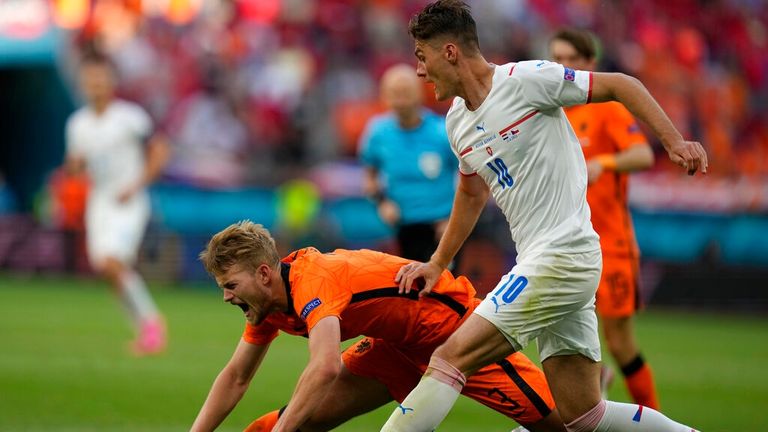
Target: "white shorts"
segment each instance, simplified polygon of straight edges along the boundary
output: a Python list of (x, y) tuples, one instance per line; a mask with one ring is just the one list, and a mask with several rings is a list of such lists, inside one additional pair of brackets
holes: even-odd
[(474, 312), (494, 324), (509, 341), (516, 350), (524, 349), (533, 339), (537, 340), (541, 360), (557, 355), (580, 354), (595, 361), (602, 360), (594, 302), (602, 268), (602, 255), (598, 250), (593, 252), (551, 256), (518, 263), (498, 284), (477, 307)]
[(150, 206), (148, 196), (144, 194), (139, 194), (125, 204), (121, 204), (112, 199), (108, 199), (101, 197), (91, 197), (88, 202), (86, 217), (86, 229), (88, 254), (91, 265), (95, 268), (100, 268), (107, 257), (114, 258), (126, 264), (134, 264), (137, 258), (139, 249), (150, 216)]

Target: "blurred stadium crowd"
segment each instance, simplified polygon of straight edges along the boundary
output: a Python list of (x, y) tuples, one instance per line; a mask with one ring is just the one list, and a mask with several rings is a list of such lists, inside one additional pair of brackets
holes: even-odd
[[(396, 62), (413, 62), (412, 44), (405, 30), (409, 16), (425, 3), (421, 0), (348, 0), (172, 1), (164, 14), (147, 6), (160, 2), (98, 0), (82, 29), (76, 32), (76, 47), (95, 45), (113, 54), (123, 79), (123, 95), (144, 105), (172, 136), (180, 152), (168, 175), (206, 186), (226, 187), (259, 182), (259, 170), (250, 170), (240, 164), (274, 159), (305, 167), (321, 161), (355, 154), (357, 137), (368, 114), (379, 110), (376, 87), (383, 69)], [(554, 29), (568, 24), (593, 29), (603, 42), (602, 63), (605, 70), (623, 71), (641, 78), (687, 136), (701, 138), (711, 153), (713, 175), (727, 177), (768, 175), (768, 5), (761, 1), (624, 1), (484, 0), (472, 2), (478, 19), (484, 49), (495, 62), (546, 57), (546, 42)], [(228, 169), (211, 164), (210, 154), (215, 154)]]
[[(66, 40), (60, 69), (66, 83), (74, 90), (77, 53), (94, 48), (109, 52), (118, 67), (121, 82), (120, 95), (143, 105), (173, 142), (174, 156), (163, 177), (164, 185), (180, 185), (207, 191), (228, 191), (246, 188), (273, 188), (295, 178), (309, 179), (317, 191), (300, 187), (294, 201), (317, 193), (321, 199), (362, 196), (361, 171), (355, 160), (359, 136), (370, 116), (383, 110), (377, 95), (378, 79), (387, 67), (399, 62), (415, 63), (407, 30), (408, 18), (428, 1), (424, 0), (52, 0), (49, 13)], [(671, 169), (667, 157), (658, 157), (655, 169), (632, 178), (631, 203), (640, 210), (764, 214), (768, 211), (768, 3), (761, 0), (474, 0), (472, 5), (484, 53), (494, 62), (547, 57), (547, 41), (555, 29), (567, 25), (589, 28), (602, 40), (601, 70), (626, 72), (642, 80), (686, 137), (699, 139), (709, 151), (711, 175), (693, 181)], [(427, 100), (429, 107), (445, 113), (448, 105)], [(62, 195), (77, 198), (77, 191)]]

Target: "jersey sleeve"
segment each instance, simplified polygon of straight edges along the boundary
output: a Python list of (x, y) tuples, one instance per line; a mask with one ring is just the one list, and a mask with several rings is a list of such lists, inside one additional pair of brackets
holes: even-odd
[(621, 103), (615, 102), (610, 104), (610, 109), (607, 113), (608, 117), (605, 122), (606, 132), (616, 145), (619, 152), (635, 145), (647, 144), (647, 140), (645, 136), (642, 132), (637, 122), (630, 112)]
[[(465, 162), (454, 149), (453, 155), (458, 159), (458, 170), (461, 175), (468, 176), (472, 176), (476, 174), (476, 171), (473, 170), (470, 165)], [(452, 150), (455, 147), (451, 146)]]
[(136, 104), (132, 113), (132, 119), (131, 126), (135, 134), (142, 142), (148, 139), (151, 135), (153, 131), (153, 123), (151, 118), (147, 112), (142, 108)]
[(359, 156), (360, 160), (364, 165), (378, 169), (381, 167), (380, 145), (379, 145), (377, 121), (374, 119), (369, 121), (360, 139), (359, 148)]
[(592, 73), (588, 71), (581, 71), (565, 67), (560, 64), (547, 61), (524, 61), (516, 64), (512, 77), (520, 80), (523, 97), (534, 107), (543, 110), (547, 110), (559, 107), (589, 103), (591, 99), (592, 79)]
[(66, 152), (67, 156), (82, 156), (84, 151), (82, 141), (80, 137), (77, 118), (74, 114), (67, 120), (65, 128)]
[(294, 303), (294, 310), (301, 320), (305, 321), (308, 334), (317, 322), (326, 317), (331, 316), (339, 317), (351, 300), (351, 293), (340, 286), (339, 278), (346, 273), (346, 269), (338, 268), (336, 263), (323, 263), (326, 265), (316, 265), (311, 269), (306, 268), (303, 270), (302, 281), (293, 289)]
[(246, 323), (245, 329), (241, 338), (247, 343), (257, 345), (266, 345), (273, 341), (278, 335), (278, 329), (266, 321), (256, 326)]

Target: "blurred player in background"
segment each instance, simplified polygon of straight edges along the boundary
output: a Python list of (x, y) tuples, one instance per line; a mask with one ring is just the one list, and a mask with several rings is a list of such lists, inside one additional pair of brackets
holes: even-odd
[(592, 227), (586, 198), (587, 176), (585, 159), (562, 107), (593, 102), (618, 100), (658, 134), (671, 159), (691, 174), (706, 171), (707, 157), (700, 143), (685, 140), (639, 81), (624, 74), (577, 71), (549, 61), (526, 61), (498, 65), (487, 62), (480, 50), (476, 26), (467, 5), (458, 0), (439, 0), (426, 6), (410, 21), (409, 30), (414, 39), (418, 75), (433, 83), (438, 100), (454, 99), (445, 121), (451, 145), (459, 159), (460, 181), (446, 230), (429, 263), (408, 263), (397, 275), (401, 290), (409, 292), (417, 278), (426, 280), (421, 296), (432, 287), (474, 227), (491, 193), (508, 221), (518, 254), (515, 266), (457, 330), (434, 352), (426, 375), (401, 404), (411, 410), (394, 410), (382, 431), (433, 431), (452, 408), (464, 383), (475, 371), (536, 341), (547, 380), (569, 431), (692, 431), (649, 407), (602, 400), (599, 386), (601, 354), (594, 303), (602, 267), (599, 238)]
[[(242, 338), (229, 362), (217, 377), (193, 426), (192, 431), (212, 431), (221, 423), (242, 397), (278, 331), (308, 337), (310, 359), (284, 412), (275, 411), (257, 420), (248, 429), (253, 431), (296, 431), (328, 430), (358, 415), (368, 412), (393, 400), (401, 400), (418, 382), (434, 349), (468, 316), (479, 302), (472, 284), (464, 277), (455, 278), (445, 270), (432, 293), (420, 299), (415, 290), (409, 295), (400, 295), (394, 281), (397, 271), (410, 260), (368, 250), (338, 250), (324, 255), (313, 248), (299, 249), (280, 261), (273, 238), (263, 226), (244, 221), (230, 226), (214, 236), (201, 256), (207, 271), (212, 274), (223, 291), (225, 301), (243, 309), (247, 323)], [(478, 371), (463, 389), (465, 395), (537, 431), (564, 431), (542, 372), (520, 352)], [(341, 341), (360, 336), (365, 336), (339, 355)]]
[(379, 215), (384, 222), (396, 227), (400, 256), (417, 261), (427, 261), (437, 245), (438, 240), (444, 230), (450, 210), (456, 182), (456, 160), (451, 150), (445, 130), (444, 118), (423, 106), (423, 86), (412, 66), (401, 64), (389, 68), (382, 76), (380, 87), (381, 98), (390, 111), (369, 121), (360, 143), (360, 157), (366, 168), (365, 191), (377, 205)]
[[(601, 321), (604, 338), (610, 352), (622, 371), (626, 385), (635, 402), (655, 409), (659, 408), (651, 369), (641, 355), (636, 341), (632, 318), (639, 305), (638, 277), (639, 251), (635, 238), (628, 203), (627, 191), (628, 173), (650, 168), (654, 161), (653, 152), (635, 120), (623, 105), (616, 101), (597, 104), (576, 105), (564, 109), (569, 121), (580, 142), (587, 164), (588, 185), (587, 200), (590, 207), (592, 225), (600, 237), (603, 260), (603, 269), (596, 296), (596, 309)], [(562, 29), (553, 36), (549, 46), (552, 59), (566, 67), (589, 71), (595, 70), (597, 63), (596, 41), (590, 33), (575, 29)]]
[(87, 105), (76, 111), (68, 120), (66, 127), (67, 153), (65, 168), (71, 173), (87, 172), (91, 183), (86, 212), (86, 231), (88, 255), (94, 269), (106, 277), (120, 297), (136, 326), (138, 335), (131, 348), (137, 355), (152, 354), (162, 351), (166, 344), (166, 333), (164, 321), (142, 278), (134, 268), (138, 252), (150, 214), (150, 204), (146, 188), (159, 174), (169, 157), (169, 148), (165, 140), (158, 135), (152, 136), (152, 122), (148, 114), (137, 105), (115, 98), (116, 75), (109, 58), (96, 54), (89, 54), (83, 58), (80, 67), (80, 83)]

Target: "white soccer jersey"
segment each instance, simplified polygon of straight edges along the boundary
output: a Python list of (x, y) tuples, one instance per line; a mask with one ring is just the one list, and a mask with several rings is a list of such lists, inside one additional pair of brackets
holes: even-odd
[(493, 196), (506, 217), (518, 251), (518, 262), (530, 258), (566, 252), (574, 253), (599, 250), (598, 237), (592, 227), (586, 197), (587, 177), (585, 160), (578, 141), (561, 107), (586, 103), (590, 100), (592, 76), (590, 72), (576, 71), (548, 61), (526, 61), (496, 66), (490, 92), (480, 107), (473, 111), (467, 110), (464, 99), (456, 97), (447, 115), (446, 126), (453, 150), (459, 159), (459, 170), (464, 175), (480, 175), (489, 186)]
[(67, 151), (70, 155), (84, 157), (92, 184), (92, 193), (96, 196), (114, 196), (139, 181), (145, 170), (144, 142), (152, 131), (152, 123), (150, 117), (140, 106), (126, 101), (118, 100), (112, 102), (102, 114), (98, 115), (88, 106), (81, 108), (70, 117), (66, 125), (67, 143)]
[(89, 107), (82, 108), (72, 115), (67, 124), (67, 151), (70, 155), (84, 158), (91, 181), (91, 186), (86, 213), (86, 223), (88, 252), (92, 265), (98, 268), (106, 257), (116, 258), (126, 263), (134, 263), (149, 218), (150, 206), (147, 191), (140, 191), (124, 204), (118, 201), (119, 195), (140, 180), (145, 168), (144, 142), (151, 132), (152, 124), (149, 116), (139, 105), (118, 100), (111, 103), (100, 116)]

